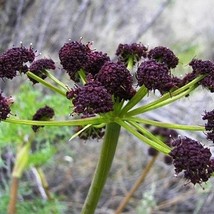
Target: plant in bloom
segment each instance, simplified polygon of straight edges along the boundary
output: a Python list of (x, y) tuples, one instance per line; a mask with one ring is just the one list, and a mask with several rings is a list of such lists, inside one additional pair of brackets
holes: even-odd
[[(203, 126), (168, 123), (164, 121), (158, 121), (146, 118), (146, 112), (168, 105), (180, 99), (185, 99), (194, 91), (200, 90), (199, 86), (206, 88), (208, 92), (214, 92), (214, 62), (194, 59), (188, 64), (193, 70), (181, 79), (172, 73), (179, 61), (178, 57), (167, 47), (160, 46), (150, 49), (142, 44), (119, 44), (115, 54), (117, 59), (113, 60), (104, 52), (93, 49), (90, 42), (85, 44), (81, 41), (69, 41), (59, 49), (59, 60), (63, 70), (69, 77), (71, 84), (67, 86), (53, 75), (56, 70), (55, 62), (51, 59), (35, 59), (35, 55), (31, 47), (28, 49), (22, 46), (10, 49), (0, 55), (0, 78), (17, 78), (17, 72), (27, 76), (34, 84), (39, 83), (66, 99), (70, 100), (70, 107), (62, 103), (62, 109), (71, 107), (71, 119), (64, 121), (58, 120), (53, 108), (46, 106), (38, 110), (30, 121), (11, 113), (10, 104), (7, 98), (0, 94), (0, 121), (20, 125), (31, 125), (35, 134), (44, 126), (73, 126), (75, 131), (71, 139), (77, 136), (83, 139), (94, 138), (103, 138), (103, 143), (95, 173), (86, 199), (82, 209), (82, 214), (94, 213), (106, 181), (114, 157), (121, 128), (126, 130), (139, 139), (150, 146), (149, 155), (155, 155), (159, 152), (164, 153), (166, 163), (173, 163), (176, 174), (183, 173), (184, 178), (195, 185), (205, 182), (213, 175), (214, 168), (211, 149), (196, 140), (183, 136), (179, 138), (176, 130), (198, 131), (207, 132), (204, 139), (214, 141), (214, 111), (205, 112), (203, 119), (208, 122)], [(23, 158), (27, 156), (31, 143), (21, 151), (26, 155), (17, 155), (16, 167), (23, 162)], [(156, 91), (160, 92), (159, 97), (154, 101), (141, 102), (145, 97)], [(20, 170), (14, 174), (20, 178)], [(157, 127), (151, 130), (150, 126)]]

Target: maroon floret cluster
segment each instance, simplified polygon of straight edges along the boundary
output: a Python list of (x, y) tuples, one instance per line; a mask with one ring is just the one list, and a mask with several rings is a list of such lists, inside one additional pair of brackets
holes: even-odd
[(185, 179), (190, 180), (193, 184), (205, 182), (210, 178), (212, 173), (213, 173), (214, 168), (213, 161), (211, 158), (211, 153), (209, 148), (207, 148), (203, 147), (201, 143), (199, 142), (186, 137), (187, 138), (179, 139), (175, 140), (173, 143), (174, 148), (172, 150), (169, 154), (173, 159), (173, 163), (175, 167), (175, 171), (177, 175), (179, 173), (183, 171), (184, 171), (184, 175)]
[(141, 63), (139, 67), (138, 66), (137, 75), (138, 85), (140, 86), (145, 85), (145, 87), (149, 90), (159, 90), (162, 94), (169, 91), (173, 88), (176, 87), (179, 81), (179, 79), (171, 76), (168, 68), (165, 64), (157, 62), (154, 60), (149, 60)]
[(203, 60), (193, 59), (189, 64), (192, 68), (193, 69), (192, 76), (196, 76), (196, 77), (202, 74), (206, 74), (206, 76), (198, 83), (200, 84), (204, 87), (211, 91), (213, 94), (214, 90), (214, 63), (208, 60)]
[(74, 90), (73, 98), (72, 101), (74, 105), (74, 112), (79, 113), (77, 114), (89, 115), (108, 112), (113, 110), (113, 104), (111, 96), (106, 89), (101, 83), (96, 81), (92, 81), (85, 84), (85, 85)]
[(134, 64), (140, 60), (143, 56), (145, 58), (147, 55), (147, 47), (146, 47), (142, 44), (133, 43), (131, 44), (119, 44), (117, 49), (116, 52), (116, 56), (119, 56), (119, 59), (127, 64), (129, 58), (132, 58)]
[[(46, 71), (46, 69), (50, 69), (54, 70), (56, 68), (55, 66), (55, 62), (51, 59), (39, 59), (35, 61), (30, 65), (29, 70), (34, 74), (38, 76), (43, 79), (45, 79), (47, 77), (45, 69)], [(37, 82), (37, 81), (29, 77), (29, 78), (34, 84), (39, 82)]]
[(88, 46), (80, 42), (76, 41), (71, 41), (73, 42), (66, 43), (59, 51), (59, 56), (60, 62), (63, 67), (67, 72), (72, 80), (77, 81), (78, 81), (78, 77), (76, 76), (77, 70), (78, 72), (81, 68), (83, 69), (86, 65), (88, 61), (88, 55), (87, 53), (91, 51)]
[(132, 86), (133, 81), (130, 73), (127, 69), (124, 64), (120, 63), (110, 62), (106, 62), (102, 67), (98, 74), (94, 78), (101, 83), (107, 90), (109, 93), (120, 99), (126, 99), (124, 100), (131, 99), (131, 97), (135, 95), (135, 91)]
[(210, 60), (205, 60), (193, 59), (189, 64), (192, 68), (194, 73), (201, 74), (209, 74), (214, 72), (214, 66), (213, 62), (209, 61)]
[(25, 63), (34, 61), (35, 55), (31, 47), (28, 49), (24, 47), (15, 47), (8, 50), (0, 55), (0, 78), (6, 78), (11, 79), (15, 77), (17, 75), (17, 71), (25, 73), (28, 69), (28, 67)]
[(205, 124), (205, 128), (207, 132), (206, 135), (207, 133), (207, 139), (213, 141), (214, 144), (214, 110), (213, 110), (209, 112), (205, 112), (205, 114), (202, 118), (203, 120), (207, 120), (207, 123)]
[(11, 111), (10, 106), (10, 101), (9, 103), (8, 98), (4, 97), (0, 91), (0, 121), (3, 120), (7, 119), (9, 114), (10, 114)]
[[(45, 106), (45, 107), (38, 109), (35, 114), (34, 114), (32, 119), (38, 121), (47, 121), (51, 119), (52, 117), (53, 119), (54, 113), (55, 115), (53, 108), (49, 107), (50, 106)], [(38, 132), (36, 131), (41, 127), (45, 127), (43, 126), (39, 126), (33, 125), (32, 128), (34, 132)]]
[(175, 68), (177, 65), (179, 61), (177, 57), (175, 55), (169, 48), (161, 46), (157, 46), (159, 47), (156, 47), (150, 50), (148, 54), (148, 58), (151, 59), (158, 61), (156, 62), (164, 63), (169, 68)]
[(105, 63), (105, 62), (110, 61), (110, 59), (106, 53), (104, 53), (96, 51), (91, 51), (87, 53), (88, 57), (88, 61), (84, 67), (84, 68), (86, 72), (87, 73), (91, 73), (93, 76), (98, 73), (101, 68)]

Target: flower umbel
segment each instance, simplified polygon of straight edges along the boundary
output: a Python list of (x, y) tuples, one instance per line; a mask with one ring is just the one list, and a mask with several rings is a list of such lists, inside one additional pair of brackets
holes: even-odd
[[(47, 77), (45, 69), (46, 71), (46, 69), (50, 69), (54, 70), (56, 68), (55, 65), (54, 61), (51, 59), (39, 59), (35, 61), (30, 65), (29, 70), (34, 74), (38, 76), (43, 79), (45, 79)], [(34, 84), (39, 82), (37, 82), (37, 81), (29, 77), (29, 78)]]
[(72, 80), (77, 81), (79, 81), (79, 79), (76, 75), (77, 72), (85, 67), (88, 61), (88, 52), (90, 52), (91, 51), (88, 46), (80, 42), (74, 41), (67, 43), (59, 50), (59, 57), (61, 64), (63, 67), (67, 72)]
[(1, 92), (0, 93), (0, 121), (3, 120), (7, 119), (9, 114), (10, 114), (11, 110), (10, 108), (11, 102), (10, 98), (7, 98), (3, 96)]
[(126, 99), (124, 100), (130, 99), (135, 94), (135, 90), (133, 89), (132, 84), (133, 82), (132, 77), (128, 69), (121, 63), (110, 62), (106, 62), (102, 67), (98, 74), (94, 78), (101, 83), (106, 88), (109, 93), (120, 99)]
[(179, 83), (179, 79), (171, 76), (168, 68), (165, 64), (157, 62), (154, 60), (150, 60), (142, 62), (138, 68), (136, 75), (137, 75), (138, 85), (140, 86), (145, 85), (146, 88), (148, 88), (148, 90), (159, 90), (162, 94), (166, 92), (168, 92), (173, 88)]
[(147, 47), (146, 47), (142, 44), (133, 43), (131, 44), (119, 44), (119, 45), (116, 51), (116, 55), (119, 56), (119, 60), (121, 60), (123, 62), (127, 65), (130, 58), (133, 60), (133, 64), (134, 64), (140, 60), (143, 56), (145, 58), (147, 55)]
[(173, 163), (175, 167), (175, 171), (177, 175), (179, 173), (184, 170), (184, 178), (191, 181), (193, 184), (205, 182), (210, 178), (214, 170), (214, 167), (213, 162), (211, 158), (212, 155), (209, 148), (206, 148), (199, 142), (186, 137), (187, 138), (183, 138), (175, 140), (172, 144), (174, 147), (170, 153), (169, 154), (173, 159)]
[(178, 59), (175, 55), (169, 48), (161, 46), (153, 48), (149, 51), (148, 56), (149, 59), (153, 59), (157, 61), (157, 62), (164, 63), (169, 68), (175, 68), (177, 65), (179, 60)]
[(85, 85), (81, 87), (77, 87), (74, 91), (71, 91), (73, 96), (73, 100), (72, 101), (74, 105), (74, 112), (79, 114), (88, 115), (100, 113), (105, 113), (113, 110), (113, 102), (111, 96), (107, 91), (105, 87), (99, 82), (95, 81), (92, 81), (85, 84)]
[(0, 55), (0, 78), (4, 78), (13, 79), (16, 75), (18, 70), (20, 72), (26, 73), (28, 69), (28, 66), (23, 63), (31, 62), (34, 60), (35, 56), (35, 55), (31, 47), (28, 49), (22, 46), (20, 47), (15, 47), (8, 50)]
[(205, 125), (205, 129), (207, 132), (207, 139), (213, 141), (214, 144), (214, 110), (213, 110), (209, 112), (205, 112), (205, 114), (202, 118), (203, 120), (207, 120), (207, 123)]
[[(45, 106), (45, 107), (38, 109), (36, 113), (33, 116), (33, 120), (42, 121), (42, 120), (45, 121), (50, 120), (54, 115), (55, 114), (53, 108), (49, 107), (50, 106)], [(39, 126), (33, 125), (32, 128), (34, 132), (37, 132), (40, 127), (45, 127), (43, 126)]]

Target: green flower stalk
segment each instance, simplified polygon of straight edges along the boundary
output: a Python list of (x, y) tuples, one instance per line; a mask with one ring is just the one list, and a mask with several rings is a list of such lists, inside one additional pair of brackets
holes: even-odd
[[(3, 65), (11, 69), (0, 71), (0, 78), (15, 78), (17, 71), (25, 74), (34, 83), (40, 83), (45, 87), (69, 100), (70, 100), (71, 113), (72, 119), (64, 120), (51, 119), (55, 112), (47, 106), (39, 110), (32, 120), (12, 116), (9, 100), (0, 93), (0, 121), (20, 125), (30, 125), (36, 133), (41, 126), (73, 126), (76, 132), (71, 136), (71, 140), (77, 136), (84, 138), (100, 138), (104, 135), (103, 142), (97, 165), (88, 194), (82, 209), (82, 214), (94, 213), (110, 170), (116, 150), (121, 128), (132, 134), (142, 142), (147, 144), (154, 149), (171, 157), (177, 174), (184, 171), (184, 178), (190, 180), (193, 184), (205, 182), (211, 177), (214, 170), (214, 164), (209, 148), (205, 148), (201, 143), (185, 137), (173, 139), (171, 143), (165, 142), (167, 138), (160, 138), (148, 128), (148, 125), (158, 127), (176, 130), (198, 131), (207, 132), (207, 140), (214, 141), (214, 119), (213, 112), (207, 112), (203, 118), (209, 122), (204, 126), (189, 125), (169, 123), (147, 119), (145, 113), (162, 107), (187, 97), (201, 85), (214, 93), (214, 63), (210, 61), (192, 60), (189, 64), (193, 71), (181, 79), (173, 75), (171, 69), (177, 67), (178, 59), (170, 49), (160, 46), (150, 50), (141, 44), (120, 44), (116, 52), (117, 61), (112, 61), (106, 53), (96, 51), (91, 48), (91, 43), (84, 44), (80, 41), (73, 41), (65, 44), (59, 51), (59, 59), (62, 66), (70, 78), (72, 83), (71, 88), (56, 78), (50, 70), (56, 70), (55, 63), (50, 59), (34, 60), (34, 54), (31, 48), (27, 49), (22, 47), (13, 49), (4, 53), (1, 57)], [(143, 103), (142, 99), (157, 91), (161, 94), (156, 100)], [(16, 176), (20, 175), (21, 171), (19, 166), (25, 165), (26, 159), (22, 159), (23, 163), (17, 159)], [(193, 148), (200, 157), (201, 165), (192, 152)], [(14, 62), (18, 59), (13, 59), (13, 55), (19, 57), (18, 65)], [(49, 83), (45, 78), (49, 78), (53, 83)], [(185, 161), (184, 164), (180, 159), (181, 155)], [(62, 104), (62, 109), (69, 107)], [(29, 67), (24, 63), (31, 62)], [(41, 113), (46, 112), (46, 117)]]

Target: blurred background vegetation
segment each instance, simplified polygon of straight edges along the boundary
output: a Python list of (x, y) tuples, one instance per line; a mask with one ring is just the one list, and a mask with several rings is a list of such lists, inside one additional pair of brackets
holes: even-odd
[[(45, 0), (38, 1), (34, 0), (0, 0), (0, 53), (11, 47), (20, 45), (20, 40), (27, 48), (31, 42), (39, 57), (49, 57), (56, 61), (58, 69), (55, 74), (58, 78), (63, 79), (67, 85), (71, 85), (68, 76), (64, 74), (59, 63), (58, 54), (60, 47), (69, 40), (79, 40), (82, 36), (84, 42), (94, 41), (94, 48), (107, 53), (113, 59), (117, 47), (119, 43), (141, 42), (151, 48), (160, 45), (169, 47), (180, 57), (180, 64), (175, 70), (176, 75), (182, 75), (189, 71), (188, 62), (193, 58), (198, 58), (214, 60), (214, 25), (213, 0), (202, 1), (198, 0), (152, 0), (126, 0), (122, 1), (106, 0)], [(84, 141), (78, 140), (68, 141), (72, 131), (64, 127), (59, 130), (45, 128), (37, 139), (42, 145), (43, 150), (47, 156), (51, 154), (51, 160), (43, 160), (47, 164), (43, 166), (51, 191), (57, 198), (57, 208), (60, 213), (79, 213), (85, 198), (96, 163), (101, 141)], [(123, 213), (201, 213), (208, 214), (214, 212), (214, 206), (212, 202), (214, 198), (213, 186), (209, 182), (206, 189), (185, 185), (185, 181), (174, 176), (173, 167), (166, 166), (160, 156), (148, 178), (142, 186), (136, 193)], [(113, 213), (118, 204), (137, 178), (149, 159), (147, 152), (147, 146), (139, 142), (132, 136), (122, 132), (114, 163), (96, 214), (109, 214)], [(43, 103), (51, 105), (57, 109), (58, 118), (68, 118), (70, 111), (68, 102), (64, 100), (58, 100), (54, 95), (39, 87), (28, 85), (24, 86), (26, 79), (21, 76), (15, 83), (10, 80), (0, 80), (0, 89), (4, 91), (6, 95), (14, 95), (17, 101), (13, 109), (13, 113), (28, 119)], [(162, 109), (146, 115), (147, 117), (168, 122), (177, 122), (187, 124), (196, 124), (200, 125), (204, 123), (201, 118), (205, 110), (213, 110), (214, 96), (201, 89), (197, 94)], [(25, 127), (17, 128), (9, 128), (1, 122), (0, 129), (1, 166), (0, 177), (1, 184), (0, 191), (0, 213), (5, 213), (7, 202), (8, 186), (11, 168), (9, 164), (14, 158), (14, 144), (18, 144), (20, 136), (24, 137), (29, 130)], [(50, 213), (51, 203), (47, 204), (39, 190), (34, 169), (29, 167), (20, 185), (19, 207), (18, 212), (23, 214), (32, 213)], [(205, 137), (203, 133), (194, 133), (195, 138), (204, 142)], [(191, 133), (181, 132), (181, 135), (192, 136)]]

